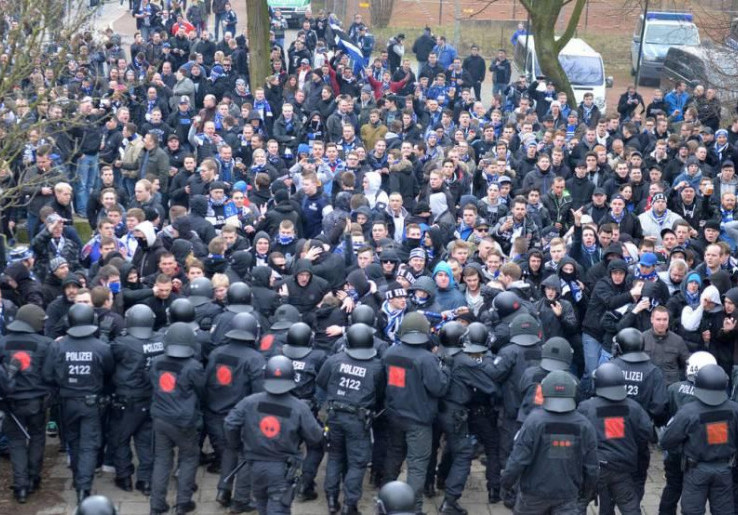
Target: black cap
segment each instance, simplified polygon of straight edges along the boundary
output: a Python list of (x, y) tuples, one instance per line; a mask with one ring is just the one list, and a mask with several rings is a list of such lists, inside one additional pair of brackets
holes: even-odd
[(703, 227), (705, 229), (710, 229), (718, 231), (720, 231), (720, 222), (719, 222), (715, 220), (710, 220), (706, 221)]
[(721, 166), (722, 169), (729, 168), (734, 168), (734, 164), (732, 160), (727, 160), (723, 162)]
[(596, 187), (593, 192), (593, 195), (606, 195), (606, 191), (602, 188), (600, 187)]

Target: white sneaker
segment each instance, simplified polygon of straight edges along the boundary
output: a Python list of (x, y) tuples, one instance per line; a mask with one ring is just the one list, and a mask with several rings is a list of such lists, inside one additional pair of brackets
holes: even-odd
[(102, 465), (102, 472), (105, 473), (115, 473), (116, 471), (115, 467), (110, 465)]

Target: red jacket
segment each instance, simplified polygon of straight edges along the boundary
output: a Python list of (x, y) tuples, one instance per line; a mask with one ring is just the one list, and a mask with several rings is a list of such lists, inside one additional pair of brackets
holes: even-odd
[[(379, 100), (383, 95), (384, 92), (383, 87), (383, 82), (375, 79), (369, 74), (367, 77), (372, 88), (375, 96), (375, 100)], [(389, 90), (393, 93), (397, 93), (400, 89), (404, 87), (410, 77), (410, 74), (406, 74), (405, 78), (400, 81), (394, 82), (389, 82)]]

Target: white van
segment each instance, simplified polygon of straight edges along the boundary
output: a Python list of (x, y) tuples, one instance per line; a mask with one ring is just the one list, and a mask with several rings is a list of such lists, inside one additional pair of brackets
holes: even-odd
[[(577, 107), (582, 101), (585, 93), (590, 92), (594, 94), (594, 102), (602, 113), (606, 113), (606, 88), (612, 87), (612, 78), (605, 76), (604, 65), (601, 55), (588, 45), (584, 40), (577, 38), (572, 38), (558, 55), (559, 61), (569, 80), (574, 92)], [(520, 35), (515, 46), (514, 60), (519, 72), (530, 77), (537, 77), (543, 75), (535, 52), (535, 36)]]
[(691, 46), (695, 47), (700, 45), (699, 31), (693, 22), (693, 17), (692, 13), (676, 12), (660, 12), (655, 11), (647, 13), (646, 18), (641, 14), (634, 30), (631, 46), (631, 61), (632, 71), (634, 75), (637, 68), (641, 34), (645, 22), (645, 29), (640, 70), (640, 82), (650, 80), (656, 81), (660, 79), (666, 55), (669, 49), (674, 46)]

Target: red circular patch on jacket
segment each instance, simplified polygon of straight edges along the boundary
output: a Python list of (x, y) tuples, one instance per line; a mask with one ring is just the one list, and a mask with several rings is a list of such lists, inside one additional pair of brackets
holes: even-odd
[(263, 337), (260, 341), (260, 351), (265, 352), (263, 351), (267, 351), (271, 349), (274, 341), (274, 335), (270, 334), (268, 334)]
[(31, 363), (31, 355), (24, 351), (19, 351), (12, 354), (12, 359), (18, 360), (20, 364), (20, 370), (24, 371), (30, 367)]
[(159, 381), (159, 386), (161, 391), (169, 393), (175, 390), (176, 384), (176, 376), (170, 372), (165, 372), (160, 375)]
[(281, 427), (279, 420), (273, 416), (267, 416), (262, 418), (259, 425), (261, 431), (263, 435), (270, 439), (274, 438), (279, 435)]
[(219, 384), (226, 386), (232, 384), (232, 374), (231, 370), (228, 366), (224, 365), (218, 365), (216, 372), (216, 377)]

